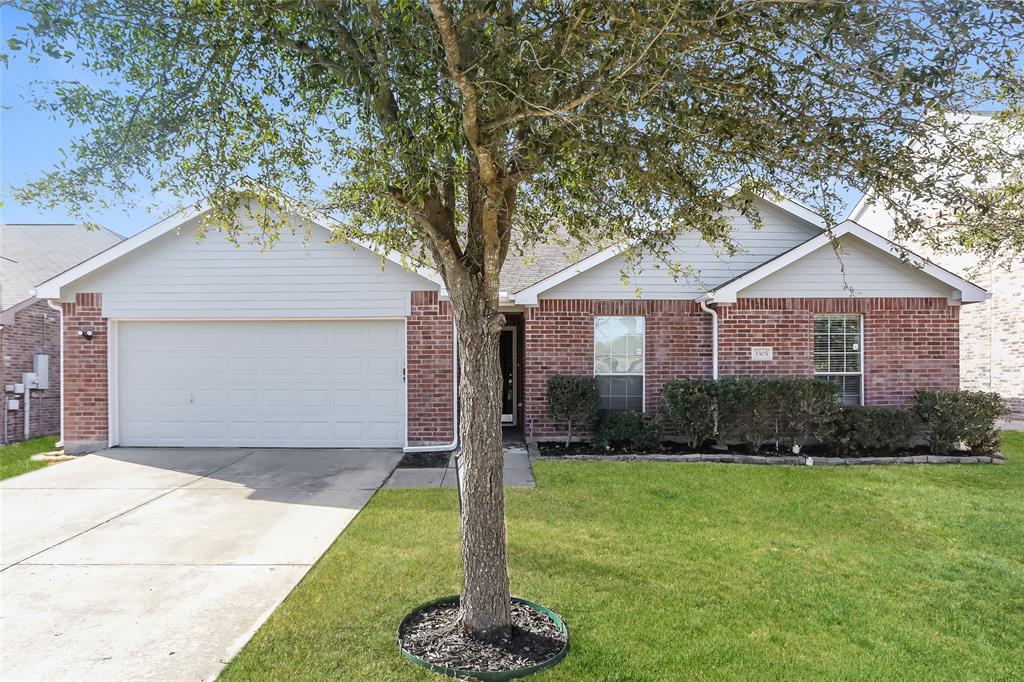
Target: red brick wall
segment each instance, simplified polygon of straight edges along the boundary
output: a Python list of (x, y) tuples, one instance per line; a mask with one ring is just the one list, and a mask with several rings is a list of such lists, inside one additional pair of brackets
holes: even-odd
[(959, 385), (959, 306), (949, 306), (945, 299), (931, 299), (876, 299), (873, 307), (864, 314), (865, 358), (864, 392), (866, 404), (887, 405), (908, 405), (917, 389), (957, 389)]
[[(65, 414), (64, 433), (65, 451), (71, 453), (87, 452), (106, 447), (108, 440), (107, 367), (107, 322), (101, 313), (101, 295), (96, 293), (76, 294), (74, 303), (62, 303), (64, 316), (64, 350)], [(88, 329), (94, 333), (91, 340), (84, 339), (78, 332)]]
[[(958, 306), (950, 306), (944, 298), (902, 299), (741, 299), (737, 304), (719, 309), (719, 377), (759, 376), (766, 377), (813, 376), (813, 315), (831, 313), (860, 313), (864, 315), (865, 403), (881, 405), (906, 405), (917, 388), (958, 388)], [(564, 434), (564, 425), (551, 423), (547, 415), (546, 380), (553, 374), (591, 374), (593, 370), (593, 316), (598, 315), (642, 315), (646, 317), (646, 407), (649, 412), (658, 410), (662, 384), (670, 378), (711, 377), (711, 320), (693, 301), (620, 301), (542, 300), (538, 307), (526, 310), (525, 333), (525, 425), (527, 437), (545, 438)], [(750, 361), (751, 346), (772, 346), (773, 361)]]
[[(36, 353), (49, 355), (49, 388), (31, 391), (29, 437), (34, 437), (59, 433), (60, 426), (60, 314), (44, 301), (39, 301), (14, 313), (14, 324), (6, 324), (0, 334), (0, 392), (6, 386), (22, 382), (22, 374), (33, 371), (33, 357)], [(24, 424), (24, 395), (4, 391), (2, 410), (4, 422), (0, 440), (11, 442), (23, 440), (25, 435)], [(6, 410), (6, 402), (9, 398), (19, 400), (20, 410)]]
[[(807, 377), (813, 375), (813, 312), (805, 308), (789, 308), (789, 299), (740, 299), (735, 306), (719, 307), (719, 377)], [(773, 348), (773, 361), (754, 361), (750, 359), (752, 346), (768, 346)]]
[(590, 300), (542, 300), (537, 308), (527, 308), (525, 319), (524, 386), (525, 433), (529, 437), (549, 437), (564, 434), (564, 424), (554, 424), (548, 416), (546, 394), (548, 377), (556, 374), (589, 375), (593, 373), (593, 317), (606, 315), (636, 315), (645, 317), (645, 352), (646, 356), (645, 401), (647, 411), (657, 411), (660, 406), (661, 389), (664, 382), (676, 377), (711, 377), (711, 319), (692, 301)]
[(439, 301), (438, 292), (421, 291), (411, 293), (411, 314), (407, 321), (407, 346), (408, 440), (411, 445), (436, 445), (450, 443), (453, 439), (453, 319), (450, 303)]
[[(813, 376), (813, 318), (815, 314), (840, 313), (858, 313), (863, 315), (864, 355), (864, 402), (873, 405), (908, 405), (918, 389), (957, 389), (959, 382), (959, 306), (950, 306), (945, 298), (874, 298), (870, 299), (742, 299), (720, 311), (720, 376)], [(750, 346), (773, 346), (774, 360), (767, 362), (750, 361)]]

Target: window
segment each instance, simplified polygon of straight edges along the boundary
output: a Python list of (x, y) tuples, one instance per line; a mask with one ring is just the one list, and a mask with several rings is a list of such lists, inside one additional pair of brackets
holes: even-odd
[(636, 316), (617, 316), (613, 317), (595, 317), (594, 327), (595, 351), (595, 369), (603, 411), (644, 411), (644, 318)]
[(814, 369), (817, 377), (837, 383), (840, 388), (840, 398), (844, 405), (862, 405), (862, 360), (863, 356), (862, 333), (862, 319), (860, 315), (823, 315), (814, 317)]

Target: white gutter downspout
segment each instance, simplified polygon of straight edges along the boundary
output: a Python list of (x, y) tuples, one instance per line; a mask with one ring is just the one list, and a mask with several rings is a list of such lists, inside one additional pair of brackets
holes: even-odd
[(457, 330), (453, 321), (453, 348), (452, 352), (453, 360), (453, 439), (451, 443), (439, 445), (408, 446), (408, 440), (402, 451), (408, 453), (423, 452), (449, 452), (455, 450), (459, 443), (459, 418), (458, 387), (459, 382), (458, 369), (458, 343)]
[(719, 318), (716, 310), (709, 308), (707, 304), (707, 299), (701, 299), (699, 303), (701, 310), (707, 313), (711, 316), (712, 326), (712, 379), (718, 381), (718, 370), (719, 364), (718, 355), (718, 324)]
[(60, 390), (59, 408), (60, 412), (60, 437), (55, 447), (62, 448), (64, 444), (64, 428), (65, 412), (64, 407), (65, 395), (64, 376), (65, 372), (64, 361), (64, 333), (62, 308), (51, 300), (47, 300), (47, 305), (58, 312), (59, 330), (59, 350), (60, 376), (59, 380)]

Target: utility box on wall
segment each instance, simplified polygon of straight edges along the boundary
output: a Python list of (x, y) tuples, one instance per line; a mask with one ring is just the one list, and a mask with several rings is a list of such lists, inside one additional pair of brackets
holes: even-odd
[(45, 354), (35, 354), (33, 357), (33, 373), (36, 375), (35, 388), (44, 390), (49, 388), (49, 370), (48, 363), (49, 357)]

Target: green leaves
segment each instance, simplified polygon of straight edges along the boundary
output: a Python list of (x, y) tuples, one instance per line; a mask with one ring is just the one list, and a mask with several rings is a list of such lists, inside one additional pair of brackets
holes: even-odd
[[(625, 240), (659, 253), (684, 226), (727, 249), (732, 247), (720, 211), (731, 206), (726, 189), (741, 181), (748, 196), (772, 187), (836, 218), (844, 186), (874, 190), (897, 218), (897, 233), (937, 246), (974, 247), (989, 255), (1010, 252), (1024, 243), (1020, 206), (1021, 154), (948, 113), (997, 98), (1019, 122), (1021, 9), (995, 2), (787, 3), (753, 0), (680, 3), (675, 0), (466, 2), (449, 1), (485, 147), (506, 182), (517, 186), (514, 226), (515, 251), (549, 238), (554, 230), (584, 245)], [(387, 248), (416, 251), (429, 239), (422, 231), (424, 206), (446, 204), (449, 235), (467, 222), (468, 185), (475, 164), (466, 133), (467, 100), (451, 80), (434, 18), (423, 0), (383, 0), (379, 3), (246, 0), (27, 0), (32, 20), (11, 35), (4, 57), (74, 59), (100, 75), (103, 85), (63, 84), (38, 97), (38, 107), (90, 128), (73, 146), (70, 162), (21, 188), (20, 199), (61, 204), (85, 214), (104, 185), (128, 204), (152, 188), (193, 199), (250, 177), (338, 217), (351, 233), (367, 234)], [(979, 190), (958, 180), (995, 167), (1004, 183)], [(954, 219), (942, 225), (924, 219), (922, 205), (940, 203)]]

